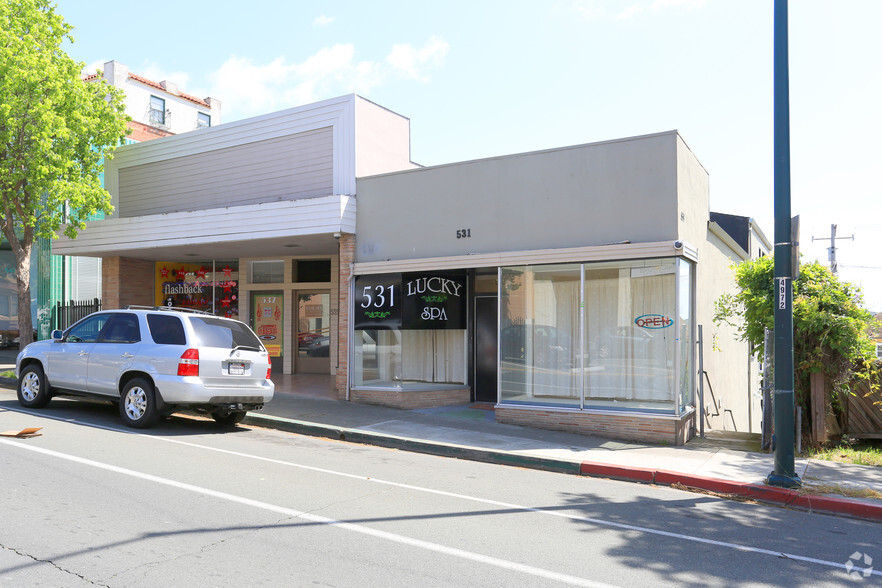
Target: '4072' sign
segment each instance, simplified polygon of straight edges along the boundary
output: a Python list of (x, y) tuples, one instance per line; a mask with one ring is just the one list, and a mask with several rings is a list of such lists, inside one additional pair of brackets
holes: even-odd
[(355, 280), (355, 297), (353, 303), (354, 329), (398, 329), (415, 330), (466, 329), (466, 319), (467, 277), (465, 273), (435, 272), (430, 273), (381, 274), (357, 276)]

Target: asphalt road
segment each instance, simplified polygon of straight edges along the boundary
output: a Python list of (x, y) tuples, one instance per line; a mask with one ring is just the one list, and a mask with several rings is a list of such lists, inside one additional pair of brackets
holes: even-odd
[(732, 501), (670, 489), (442, 458), (243, 427), (223, 433), (210, 421), (174, 418), (145, 433), (123, 428), (113, 407), (55, 400), (47, 409), (28, 413), (9, 400), (0, 402), (0, 432), (42, 426), (42, 436), (30, 439), (0, 438), (0, 585), (5, 586), (466, 586), (827, 586), (882, 585), (882, 573), (865, 565), (875, 557), (882, 571), (882, 525)]

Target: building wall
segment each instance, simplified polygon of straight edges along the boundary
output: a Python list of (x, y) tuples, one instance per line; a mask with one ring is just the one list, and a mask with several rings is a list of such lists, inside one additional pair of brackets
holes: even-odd
[(153, 214), (221, 208), (234, 204), (238, 206), (271, 201), (294, 200), (331, 194), (333, 181), (333, 158), (332, 127), (317, 129), (270, 139), (259, 140), (234, 147), (228, 147), (171, 157), (158, 161), (119, 169), (119, 209), (115, 212), (118, 219)]
[(415, 164), (403, 165), (405, 161), (410, 163), (410, 123), (409, 119), (365, 99), (357, 96), (354, 103), (355, 115), (356, 177), (362, 177), (417, 167)]
[(433, 167), (358, 179), (358, 262), (363, 262), (586, 246), (612, 243), (673, 241), (680, 238), (677, 163), (680, 142), (676, 131), (628, 139)]
[(106, 309), (122, 308), (127, 305), (135, 305), (154, 306), (154, 262), (120, 257), (103, 258), (102, 269), (102, 280), (103, 288), (102, 307)]
[(677, 134), (677, 147), (676, 166), (678, 202), (677, 206), (678, 228), (678, 239), (698, 247), (706, 240), (707, 222), (710, 214), (709, 209), (709, 177), (707, 172), (680, 136)]
[(155, 82), (131, 73), (128, 67), (115, 61), (104, 63), (103, 76), (105, 80), (124, 91), (126, 112), (134, 121), (149, 124), (150, 96), (156, 96), (165, 100), (166, 116), (165, 124), (159, 125), (162, 130), (177, 134), (197, 130), (197, 113), (205, 113), (211, 117), (211, 126), (221, 125), (221, 104), (219, 100), (208, 98), (198, 98), (187, 94), (179, 90), (175, 83), (168, 81)]
[(701, 248), (697, 274), (696, 303), (699, 322), (703, 327), (704, 343), (703, 347), (704, 367), (706, 372), (704, 408), (707, 414), (706, 427), (710, 430), (761, 432), (761, 413), (757, 362), (751, 358), (748, 344), (740, 339), (736, 328), (725, 324), (716, 325), (713, 320), (715, 304), (724, 293), (734, 294), (736, 290), (734, 280), (734, 265), (744, 260), (747, 254), (726, 234), (721, 235), (719, 231), (707, 230), (706, 245)]

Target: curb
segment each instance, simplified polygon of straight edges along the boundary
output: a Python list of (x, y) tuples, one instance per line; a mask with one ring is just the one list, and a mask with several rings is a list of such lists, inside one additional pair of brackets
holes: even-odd
[(874, 521), (882, 521), (882, 506), (862, 501), (836, 497), (808, 495), (801, 491), (758, 484), (739, 482), (669, 471), (592, 462), (579, 462), (537, 457), (381, 434), (354, 428), (338, 427), (268, 415), (253, 415), (249, 413), (244, 420), (244, 424), (311, 436), (439, 456), (560, 473), (674, 487), (682, 486), (689, 490), (710, 492), (733, 498), (749, 499), (768, 504), (818, 513), (846, 516)]
[(841, 515), (882, 522), (882, 506), (858, 500), (820, 495), (810, 495), (798, 490), (775, 487), (766, 485), (732, 481), (683, 473), (639, 468), (632, 468), (592, 462), (582, 462), (580, 470), (581, 475), (669, 486), (682, 485), (689, 489), (694, 489), (739, 498), (746, 498), (769, 504), (820, 513)]
[(348, 442), (439, 456), (561, 473), (580, 475), (580, 464), (576, 462), (515, 454), (504, 452), (422, 440), (370, 432), (361, 429), (337, 427), (267, 415), (253, 415), (249, 413), (244, 420), (244, 424), (274, 429), (311, 436), (329, 438)]

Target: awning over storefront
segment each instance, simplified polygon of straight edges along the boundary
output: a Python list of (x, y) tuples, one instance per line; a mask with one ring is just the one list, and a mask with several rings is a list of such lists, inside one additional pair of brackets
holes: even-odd
[(234, 258), (325, 254), (337, 252), (335, 234), (355, 232), (355, 198), (343, 195), (322, 197), (202, 210), (194, 212), (180, 212), (125, 218), (112, 218), (90, 222), (76, 239), (60, 238), (52, 246), (53, 254), (101, 257), (117, 256), (155, 260), (194, 257), (207, 259), (226, 257)]

